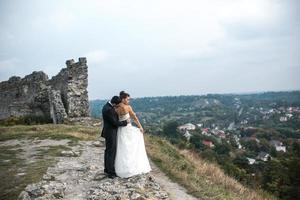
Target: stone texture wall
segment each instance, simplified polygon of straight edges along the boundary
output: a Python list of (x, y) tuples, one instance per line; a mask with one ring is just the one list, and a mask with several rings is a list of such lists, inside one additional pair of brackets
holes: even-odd
[(59, 123), (63, 123), (65, 118), (67, 118), (67, 116), (65, 108), (63, 104), (61, 96), (60, 91), (56, 90), (51, 90), (51, 89), (47, 92), (49, 92), (49, 96), (50, 110), (50, 115), (53, 120), (53, 121), (55, 124)]
[(65, 118), (85, 117), (89, 117), (89, 105), (87, 88), (88, 84), (88, 68), (86, 58), (79, 58), (79, 62), (76, 62), (72, 59), (66, 61), (67, 68), (63, 68), (56, 76), (49, 80), (47, 75), (41, 71), (33, 73), (22, 78), (14, 76), (7, 81), (0, 82), (0, 119), (4, 119), (13, 116), (22, 116), (31, 115), (52, 118), (54, 123), (62, 123)]
[(87, 67), (86, 62), (87, 62), (85, 58), (79, 58), (79, 62), (75, 63), (73, 60), (67, 61), (68, 76), (67, 107), (67, 112), (68, 116), (73, 117), (89, 116), (89, 106), (87, 89), (88, 83), (88, 78)]

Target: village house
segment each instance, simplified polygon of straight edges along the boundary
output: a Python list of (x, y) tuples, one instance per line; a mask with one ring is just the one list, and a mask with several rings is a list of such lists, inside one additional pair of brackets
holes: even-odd
[(286, 146), (284, 146), (282, 142), (277, 140), (272, 140), (271, 139), (270, 144), (275, 147), (276, 151), (281, 151), (286, 152)]
[(204, 135), (211, 136), (211, 134), (209, 130), (209, 128), (202, 128), (201, 130), (201, 134)]
[(260, 143), (260, 140), (255, 137), (256, 136), (253, 136), (249, 137), (243, 137), (243, 140), (246, 141), (254, 141), (258, 143)]
[(221, 130), (222, 131), (217, 131), (216, 136), (218, 136), (220, 138), (225, 139), (226, 137), (225, 132)]
[(208, 148), (213, 148), (214, 146), (213, 142), (208, 140), (203, 140), (202, 143), (204, 145), (210, 147)]
[(191, 136), (193, 136), (188, 132), (190, 131), (186, 130), (185, 131), (183, 135), (185, 138), (186, 136), (187, 141), (189, 141)]
[(257, 159), (264, 161), (268, 161), (271, 157), (268, 153), (264, 152), (260, 152), (257, 157)]
[(213, 135), (217, 136), (219, 138), (225, 139), (226, 137), (226, 135), (224, 131), (222, 130), (213, 130), (211, 131)]
[(288, 121), (288, 118), (285, 116), (281, 117), (280, 117), (279, 121), (280, 119), (280, 122), (284, 122)]
[(239, 141), (240, 141), (240, 136), (235, 135), (233, 136), (236, 143), (238, 145), (238, 149), (242, 149), (242, 146)]
[(199, 123), (198, 125), (197, 123), (197, 127), (201, 128), (202, 126), (203, 128), (203, 123)]
[(234, 122), (230, 123), (227, 129), (230, 130), (235, 130), (236, 128), (236, 127)]
[(264, 114), (263, 119), (266, 120), (270, 119), (270, 116), (266, 115), (265, 116)]
[(248, 124), (248, 120), (244, 119), (246, 120), (243, 120), (239, 123), (243, 125), (245, 124)]
[(251, 165), (255, 163), (256, 161), (256, 160), (252, 158), (248, 158), (247, 156), (248, 164), (250, 164)]
[(195, 130), (196, 128), (196, 126), (195, 125), (191, 123), (187, 123), (187, 124), (182, 125), (177, 128), (182, 131), (189, 130)]

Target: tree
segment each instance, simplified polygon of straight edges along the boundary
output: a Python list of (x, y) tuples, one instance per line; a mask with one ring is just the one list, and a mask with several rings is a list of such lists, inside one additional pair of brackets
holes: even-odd
[(163, 133), (162, 131), (163, 135), (164, 135), (170, 138), (178, 138), (179, 136), (177, 129), (177, 128), (179, 125), (177, 121), (169, 121), (171, 122), (167, 122), (163, 127)]
[(263, 189), (267, 190), (267, 191), (271, 192), (277, 196), (283, 198), (285, 193), (286, 193), (286, 186), (289, 185), (288, 169), (279, 161), (275, 161), (271, 160), (272, 161), (268, 161), (264, 170), (261, 184)]
[(205, 148), (205, 147), (202, 143), (202, 137), (200, 135), (196, 134), (194, 135), (190, 138), (190, 142), (196, 149), (200, 150), (204, 150)]
[(259, 147), (256, 141), (252, 140), (248, 140), (250, 141), (241, 141), (242, 145), (246, 147), (248, 150), (252, 151), (257, 152), (259, 151)]
[(201, 157), (203, 157), (203, 158), (212, 162), (217, 162), (217, 157), (216, 152), (211, 149), (206, 149), (201, 152)]
[(216, 144), (215, 149), (215, 151), (218, 153), (216, 154), (224, 155), (228, 155), (230, 151), (230, 146), (226, 143), (222, 144)]
[(248, 159), (247, 161), (246, 157), (238, 157), (234, 159), (233, 162), (234, 164), (241, 168), (245, 168), (244, 169), (248, 167)]

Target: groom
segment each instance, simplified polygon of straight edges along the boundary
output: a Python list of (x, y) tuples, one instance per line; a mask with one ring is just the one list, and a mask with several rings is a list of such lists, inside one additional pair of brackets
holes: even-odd
[(114, 169), (114, 164), (116, 153), (117, 135), (117, 131), (119, 126), (126, 126), (128, 122), (126, 121), (119, 121), (118, 116), (118, 115), (114, 109), (114, 107), (120, 103), (121, 101), (119, 97), (118, 96), (114, 96), (113, 98), (104, 105), (102, 109), (103, 124), (103, 129), (100, 137), (104, 137), (105, 139), (106, 146), (104, 158), (104, 172), (109, 176), (107, 177), (112, 178), (116, 177), (115, 168)]

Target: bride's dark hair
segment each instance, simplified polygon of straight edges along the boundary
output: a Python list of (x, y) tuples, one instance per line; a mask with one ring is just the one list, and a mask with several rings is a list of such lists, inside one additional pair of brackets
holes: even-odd
[(121, 100), (126, 98), (129, 97), (130, 97), (130, 95), (124, 91), (121, 91), (119, 95), (119, 96)]

